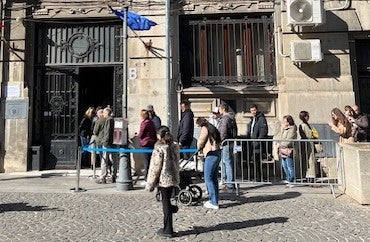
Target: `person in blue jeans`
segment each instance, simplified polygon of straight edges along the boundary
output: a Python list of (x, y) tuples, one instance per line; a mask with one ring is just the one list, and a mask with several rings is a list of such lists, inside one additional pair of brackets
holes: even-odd
[(203, 154), (205, 158), (204, 169), (204, 177), (210, 200), (204, 203), (204, 207), (211, 209), (219, 209), (218, 200), (219, 200), (218, 177), (218, 169), (221, 158), (221, 154), (220, 145), (221, 141), (220, 134), (216, 127), (209, 123), (206, 119), (202, 118), (198, 118), (196, 122), (197, 126), (201, 128), (199, 137), (197, 143), (197, 147), (199, 151)]
[[(235, 189), (234, 180), (234, 170), (233, 147), (232, 143), (228, 142), (224, 142), (222, 149), (222, 170), (223, 172), (222, 177), (225, 178), (226, 176), (226, 191), (232, 191)], [(218, 126), (218, 130), (221, 138), (221, 142), (225, 140), (234, 138), (233, 130), (235, 129), (233, 123), (233, 118), (229, 112), (229, 108), (227, 104), (222, 103), (219, 107), (219, 111), (221, 115), (220, 121)]]
[(291, 115), (285, 115), (283, 118), (281, 134), (280, 133), (281, 137), (280, 136), (281, 141), (279, 145), (279, 155), (281, 158), (282, 165), (286, 178), (288, 188), (289, 187), (293, 187), (292, 182), (294, 182), (295, 178), (295, 172), (293, 156), (294, 156), (294, 145), (292, 140), (296, 139), (297, 137), (297, 128)]

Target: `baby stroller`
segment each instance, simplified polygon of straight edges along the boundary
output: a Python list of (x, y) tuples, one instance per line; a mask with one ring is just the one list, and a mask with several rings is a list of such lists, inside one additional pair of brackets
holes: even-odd
[[(173, 196), (180, 204), (188, 206), (195, 203), (199, 202), (202, 197), (202, 189), (197, 185), (192, 184), (193, 177), (199, 177), (198, 163), (197, 156), (198, 150), (187, 159), (180, 159), (180, 181), (179, 188), (174, 192)], [(156, 196), (157, 201), (161, 201), (161, 195), (158, 189)]]

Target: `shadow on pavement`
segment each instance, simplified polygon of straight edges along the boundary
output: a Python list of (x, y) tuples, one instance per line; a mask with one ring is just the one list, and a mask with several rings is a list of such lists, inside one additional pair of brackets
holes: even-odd
[(49, 210), (62, 211), (64, 211), (56, 208), (49, 208), (46, 206), (35, 206), (29, 205), (26, 203), (7, 203), (5, 204), (0, 204), (0, 213), (12, 211), (44, 211)]
[(35, 178), (40, 178), (40, 176), (25, 176), (27, 177), (21, 176), (23, 177), (14, 177), (4, 178), (0, 178), (0, 181), (4, 181), (15, 180), (30, 179)]
[(267, 195), (263, 195), (248, 197), (247, 200), (248, 204), (249, 203), (266, 202), (273, 201), (289, 199), (295, 198), (301, 196), (301, 193), (299, 192), (286, 192), (282, 194)]
[(220, 200), (230, 200), (234, 202), (230, 203), (224, 204), (219, 207), (224, 208), (225, 208), (237, 206), (247, 203), (255, 203), (266, 202), (282, 200), (295, 198), (300, 196), (302, 194), (299, 192), (286, 192), (282, 194), (265, 195), (261, 195), (248, 197), (244, 196), (221, 196), (220, 194)]
[(288, 219), (287, 217), (275, 217), (271, 218), (257, 219), (252, 220), (248, 220), (239, 222), (235, 222), (223, 223), (213, 226), (210, 227), (196, 226), (191, 230), (185, 231), (180, 231), (177, 233), (177, 237), (192, 235), (197, 235), (202, 233), (206, 233), (208, 232), (225, 230), (226, 231), (242, 229), (252, 227), (259, 226), (272, 223), (285, 223), (289, 220)]

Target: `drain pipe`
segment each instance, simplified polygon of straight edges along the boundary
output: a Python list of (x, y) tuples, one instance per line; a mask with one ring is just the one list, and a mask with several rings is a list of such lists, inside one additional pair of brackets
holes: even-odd
[(350, 6), (349, 2), (350, 4), (350, 0), (346, 0), (340, 7), (330, 9), (326, 9), (327, 11), (331, 11), (342, 10), (346, 9)]
[(167, 124), (171, 131), (172, 126), (171, 117), (171, 111), (172, 107), (171, 102), (171, 71), (170, 67), (171, 59), (171, 55), (170, 50), (171, 50), (170, 29), (170, 8), (171, 8), (170, 4), (170, 0), (166, 0), (165, 5), (166, 13), (165, 11), (166, 33), (166, 37), (165, 35), (166, 41), (166, 80), (167, 88), (166, 92), (167, 96)]

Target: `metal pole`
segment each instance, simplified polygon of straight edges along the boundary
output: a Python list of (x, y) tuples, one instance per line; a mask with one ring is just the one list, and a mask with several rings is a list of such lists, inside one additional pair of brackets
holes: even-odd
[(166, 0), (165, 5), (166, 10), (165, 14), (166, 24), (166, 72), (167, 92), (167, 124), (170, 129), (172, 128), (171, 117), (171, 79), (170, 58), (171, 56), (170, 51), (171, 47), (170, 30), (170, 0)]
[[(122, 72), (123, 80), (123, 88), (122, 105), (123, 103), (122, 112), (123, 120), (127, 120), (128, 116), (127, 107), (128, 103), (127, 94), (128, 94), (127, 87), (127, 81), (128, 59), (127, 48), (128, 44), (127, 23), (128, 9), (128, 5), (124, 6), (125, 12), (123, 24), (123, 74)], [(130, 154), (125, 153), (121, 153), (119, 163), (119, 173), (118, 178), (116, 182), (116, 186), (117, 190), (121, 191), (125, 191), (129, 190), (133, 188), (132, 181), (131, 173), (130, 158), (129, 160)], [(126, 141), (125, 148), (127, 148), (128, 142), (128, 125), (126, 125), (123, 132), (125, 132), (126, 136)]]
[(86, 191), (85, 189), (81, 188), (80, 187), (80, 173), (81, 161), (82, 151), (82, 147), (78, 147), (77, 161), (76, 166), (76, 186), (75, 188), (71, 188), (70, 191), (75, 192), (81, 192)]

